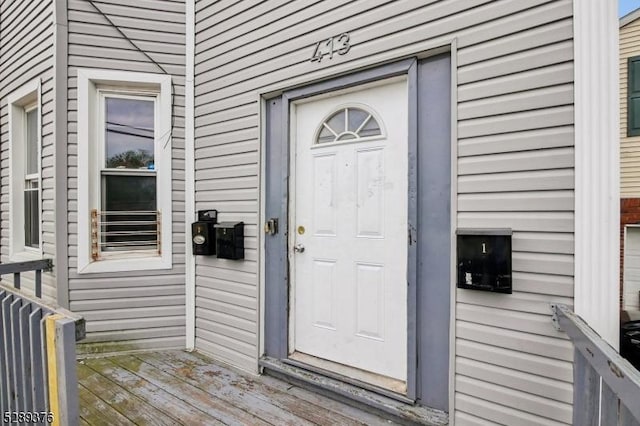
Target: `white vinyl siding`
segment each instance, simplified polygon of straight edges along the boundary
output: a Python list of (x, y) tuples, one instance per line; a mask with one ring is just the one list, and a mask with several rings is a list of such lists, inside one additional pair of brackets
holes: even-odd
[(620, 52), (620, 72), (619, 76), (620, 80), (620, 160), (621, 188), (620, 186), (621, 198), (640, 198), (640, 136), (627, 136), (628, 82), (628, 59), (631, 57), (640, 56), (640, 18), (620, 28), (619, 34)]
[[(9, 113), (8, 96), (29, 82), (40, 81), (40, 102), (37, 106), (40, 117), (41, 159), (41, 235), (42, 257), (55, 259), (54, 190), (54, 145), (53, 122), (54, 118), (53, 79), (53, 1), (47, 0), (4, 2), (0, 10), (0, 107), (0, 148), (2, 161), (0, 210), (2, 214), (0, 248), (0, 262), (7, 263), (11, 261), (10, 256), (9, 189), (10, 179), (9, 148)], [(43, 273), (43, 297), (52, 302), (56, 297), (56, 282), (54, 272)], [(22, 287), (28, 291), (33, 291), (33, 273), (24, 273), (22, 279)]]
[(171, 76), (173, 83), (173, 106), (171, 152), (172, 230), (172, 269), (77, 275), (78, 219), (77, 202), (78, 180), (78, 160), (77, 119), (77, 70), (81, 68), (128, 71), (162, 74), (161, 70), (142, 53), (134, 48), (88, 1), (68, 0), (68, 88), (69, 110), (68, 114), (69, 260), (69, 289), (70, 309), (84, 316), (87, 321), (87, 344), (80, 351), (103, 351), (152, 348), (184, 347), (185, 337), (184, 175), (184, 121), (185, 1), (142, 1), (109, 0), (95, 3), (125, 35), (163, 67)]
[[(261, 3), (201, 0), (196, 3), (195, 113), (196, 209), (218, 208), (221, 220), (245, 221), (246, 259), (239, 263), (198, 256), (196, 267), (196, 347), (241, 368), (257, 371), (259, 316), (258, 218), (259, 210), (259, 94), (292, 87), (420, 52), (456, 40), (458, 137), (457, 228), (513, 228), (513, 295), (489, 295), (468, 291), (457, 291), (455, 356), (456, 412), (451, 414), (458, 424), (570, 424), (571, 416), (572, 348), (567, 338), (552, 327), (548, 303), (555, 301), (572, 304), (573, 288), (574, 173), (572, 0), (520, 0), (375, 1), (346, 3), (334, 0), (314, 3), (279, 1)], [(348, 54), (318, 63), (309, 61), (316, 42), (346, 32), (350, 34), (352, 47)]]

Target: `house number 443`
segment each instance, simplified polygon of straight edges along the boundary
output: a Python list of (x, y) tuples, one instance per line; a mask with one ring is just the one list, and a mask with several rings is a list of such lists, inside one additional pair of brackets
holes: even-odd
[(349, 52), (351, 47), (350, 43), (350, 37), (348, 33), (344, 33), (321, 41), (316, 44), (314, 51), (310, 60), (312, 62), (321, 62), (324, 57), (328, 56), (329, 60), (333, 58), (334, 54), (344, 55)]

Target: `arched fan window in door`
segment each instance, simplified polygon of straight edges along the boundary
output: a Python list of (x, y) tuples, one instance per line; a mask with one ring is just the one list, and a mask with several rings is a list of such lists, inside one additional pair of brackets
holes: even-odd
[(356, 140), (382, 135), (382, 130), (380, 125), (372, 113), (358, 107), (343, 107), (331, 115), (323, 122), (318, 130), (315, 143), (318, 144)]

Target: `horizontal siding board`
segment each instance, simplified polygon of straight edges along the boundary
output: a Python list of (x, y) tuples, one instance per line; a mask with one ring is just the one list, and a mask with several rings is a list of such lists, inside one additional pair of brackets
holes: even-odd
[(572, 82), (574, 73), (572, 62), (568, 62), (523, 72), (517, 73), (472, 83), (461, 85), (458, 90), (458, 101), (463, 102), (471, 100), (497, 96), (503, 94), (516, 93), (534, 89), (565, 84)]
[(110, 309), (87, 311), (83, 315), (87, 322), (98, 321), (108, 321), (115, 317), (119, 318), (120, 320), (131, 319), (135, 319), (152, 318), (160, 316), (167, 317), (182, 317), (184, 320), (185, 312), (184, 306), (163, 306), (159, 307), (147, 307), (137, 308), (115, 309)]
[(225, 342), (229, 347), (233, 347), (242, 351), (246, 355), (255, 355), (254, 348), (257, 344), (257, 336), (253, 333), (247, 332), (236, 327), (226, 325), (220, 322), (211, 322), (199, 316), (196, 320), (196, 334), (200, 335), (209, 333), (218, 336), (220, 340)]
[(575, 154), (573, 147), (566, 147), (564, 148), (531, 150), (512, 153), (505, 153), (489, 155), (479, 155), (472, 157), (466, 157), (458, 159), (458, 175), (464, 175), (490, 173), (509, 172), (532, 170), (559, 169), (564, 169), (573, 167)]
[[(545, 357), (562, 362), (557, 365), (566, 365), (562, 363), (570, 363), (573, 359), (573, 346), (569, 341), (550, 337), (485, 325), (472, 322), (458, 321), (456, 327), (456, 336), (462, 342), (474, 342), (478, 344), (486, 344), (490, 342), (492, 346), (499, 347), (508, 351), (515, 351), (524, 354), (534, 355), (540, 357)], [(534, 369), (524, 370), (536, 375), (540, 375), (538, 370)], [(536, 366), (539, 365), (533, 361), (541, 359), (533, 357), (531, 362)], [(553, 375), (547, 377), (554, 379)], [(485, 350), (491, 350), (488, 346)], [(490, 362), (485, 359), (483, 362)], [(506, 368), (510, 366), (503, 366)]]
[(543, 191), (539, 192), (513, 192), (470, 194), (461, 194), (458, 198), (458, 209), (460, 212), (467, 211), (529, 211), (535, 210), (540, 211), (573, 211), (574, 205), (573, 191)]
[(86, 329), (87, 333), (93, 333), (116, 330), (120, 331), (133, 330), (137, 330), (146, 328), (165, 327), (185, 327), (185, 316), (183, 315), (171, 316), (163, 313), (162, 320), (157, 320), (159, 319), (154, 317), (126, 318), (121, 318), (117, 320), (110, 319), (104, 320), (100, 320), (94, 319), (90, 321), (87, 321)]
[(464, 84), (476, 81), (484, 80), (498, 76), (520, 72), (534, 68), (538, 68), (554, 64), (562, 63), (573, 60), (573, 44), (570, 40), (564, 42), (540, 47), (515, 54), (486, 61), (461, 68), (458, 73), (458, 83)]
[[(185, 328), (180, 326), (178, 327), (168, 327), (150, 328), (129, 330), (102, 331), (98, 332), (88, 333), (84, 343), (110, 343), (144, 339), (148, 341), (152, 339), (157, 339), (171, 337), (180, 337), (184, 343)], [(130, 350), (139, 347), (139, 346), (132, 347), (130, 342), (130, 346), (126, 348)]]
[(501, 328), (563, 339), (568, 339), (565, 334), (555, 329), (548, 315), (535, 314), (519, 311), (509, 311), (498, 308), (494, 308), (483, 306), (466, 304), (458, 302), (456, 308), (457, 320), (477, 323)]
[(570, 10), (566, 6), (561, 10), (565, 13), (555, 18), (569, 18), (558, 22), (554, 22), (549, 24), (536, 27), (530, 30), (518, 32), (511, 35), (498, 38), (488, 42), (461, 49), (458, 56), (458, 66), (463, 67), (470, 64), (482, 62), (494, 58), (508, 55), (520, 51), (535, 48), (541, 46), (555, 43), (559, 41), (570, 40), (573, 36), (573, 23)]
[(458, 110), (458, 119), (460, 120), (506, 114), (521, 111), (526, 111), (566, 105), (571, 105), (573, 102), (573, 85), (566, 84), (558, 86), (548, 87), (486, 98), (459, 103)]
[(463, 376), (517, 390), (530, 393), (537, 396), (552, 399), (567, 404), (572, 404), (573, 400), (573, 393), (570, 383), (563, 383), (543, 377), (512, 370), (495, 365), (491, 365), (476, 361), (464, 358), (459, 358), (456, 364), (456, 372)]
[(521, 251), (547, 253), (574, 254), (574, 249), (573, 234), (565, 234), (538, 232), (515, 232), (512, 237), (512, 247), (514, 251)]
[(473, 291), (462, 289), (457, 289), (457, 300), (462, 303), (487, 307), (509, 311), (525, 312), (542, 315), (547, 315), (550, 311), (550, 307), (552, 303), (572, 304), (572, 299), (568, 298), (564, 298), (554, 295), (544, 295), (515, 291), (511, 294), (500, 295), (496, 295), (489, 292)]
[(467, 358), (490, 364), (502, 366), (509, 369), (525, 372), (556, 380), (572, 383), (573, 374), (572, 361), (564, 361), (552, 359), (544, 355), (538, 355), (485, 344), (482, 342), (475, 342), (458, 338), (456, 341), (456, 356)]
[(216, 335), (204, 332), (200, 333), (196, 332), (196, 346), (204, 353), (235, 366), (246, 371), (251, 372), (255, 371), (255, 354), (247, 355), (240, 351), (228, 347), (224, 345), (225, 342), (218, 339)]
[(557, 426), (567, 424), (551, 420), (546, 420), (542, 423), (540, 417), (526, 413), (504, 405), (496, 404), (474, 396), (462, 394), (456, 394), (455, 401), (456, 409), (484, 419), (492, 424), (532, 426), (538, 426), (543, 423), (546, 426)]
[(526, 171), (462, 176), (458, 177), (458, 190), (459, 194), (472, 193), (495, 192), (532, 191), (564, 190), (573, 189), (575, 183), (574, 176), (574, 172), (572, 168), (564, 169)]
[(558, 107), (529, 111), (505, 114), (494, 117), (486, 117), (466, 120), (459, 123), (458, 128), (458, 136), (461, 138), (467, 138), (488, 135), (505, 133), (568, 125), (573, 124), (573, 108), (570, 106), (560, 106)]
[(521, 412), (526, 412), (538, 417), (540, 421), (544, 422), (551, 419), (559, 419), (562, 423), (570, 424), (572, 420), (572, 412), (571, 405), (523, 392), (512, 388), (508, 388), (457, 374), (455, 381), (456, 391), (463, 394), (476, 395), (484, 395), (485, 399), (491, 402), (512, 408)]

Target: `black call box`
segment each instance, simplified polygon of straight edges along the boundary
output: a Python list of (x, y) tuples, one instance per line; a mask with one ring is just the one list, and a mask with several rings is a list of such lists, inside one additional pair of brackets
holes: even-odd
[(214, 226), (217, 222), (217, 210), (200, 210), (198, 213), (198, 221), (192, 223), (192, 239), (193, 255), (215, 255), (216, 253), (215, 235)]
[(460, 288), (512, 294), (512, 229), (457, 229), (457, 287)]
[(235, 260), (244, 259), (244, 222), (224, 222), (215, 225), (215, 234), (216, 254), (219, 259), (230, 259)]

